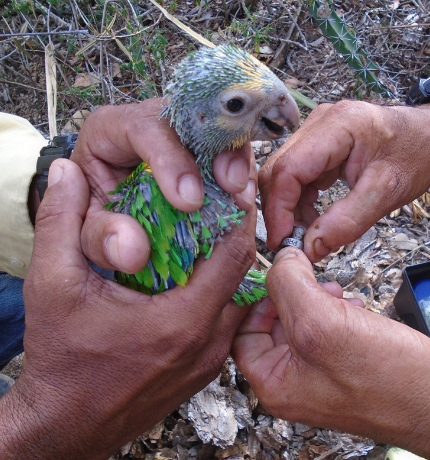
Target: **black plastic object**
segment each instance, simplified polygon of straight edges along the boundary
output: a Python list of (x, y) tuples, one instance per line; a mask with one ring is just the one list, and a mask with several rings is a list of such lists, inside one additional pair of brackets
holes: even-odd
[(394, 305), (399, 316), (407, 325), (419, 331), (428, 336), (430, 336), (430, 332), (420, 308), (418, 304), (419, 298), (418, 300), (414, 290), (421, 281), (430, 280), (430, 262), (421, 264), (405, 267), (402, 272), (403, 282), (399, 289), (399, 290), (394, 299)]
[(411, 106), (425, 104), (430, 102), (430, 77), (425, 79), (423, 78), (416, 84), (412, 87), (406, 98), (406, 104)]
[(57, 136), (50, 142), (48, 146), (43, 147), (40, 152), (40, 155), (37, 161), (36, 173), (37, 175), (37, 187), (39, 195), (41, 201), (47, 188), (48, 176), (49, 168), (53, 161), (59, 158), (64, 158), (69, 159), (77, 141), (78, 134), (74, 133), (67, 135)]

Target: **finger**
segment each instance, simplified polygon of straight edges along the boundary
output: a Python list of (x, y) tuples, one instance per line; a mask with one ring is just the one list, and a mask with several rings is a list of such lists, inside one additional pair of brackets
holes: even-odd
[[(305, 140), (301, 140), (280, 151), (275, 162), (268, 165), (271, 169), (270, 174), (260, 175), (260, 188), (263, 198), (265, 219), (268, 230), (267, 246), (272, 249), (277, 249), (283, 238), (291, 233), (294, 222), (294, 211), (301, 197), (303, 186), (310, 184), (318, 178), (324, 171), (333, 169), (340, 166), (343, 161), (347, 158), (353, 145), (353, 140), (351, 135), (345, 128), (333, 131), (325, 132), (324, 142), (317, 136), (312, 136)], [(332, 146), (337, 146), (334, 152)], [(270, 176), (270, 182), (266, 181)]]
[(214, 176), (217, 183), (220, 187), (229, 193), (236, 193), (243, 192), (247, 186), (250, 174), (251, 157), (253, 156), (252, 148), (250, 143), (246, 143), (243, 147), (235, 150), (222, 152), (215, 156), (213, 163)]
[(244, 320), (239, 329), (237, 334), (262, 333), (270, 333), (272, 329), (274, 321), (277, 317), (277, 312), (269, 298), (265, 297), (260, 301), (253, 304), (247, 316)]
[(345, 298), (346, 301), (357, 307), (361, 308), (365, 308), (365, 304), (364, 303), (361, 299), (357, 298)]
[[(351, 343), (349, 333), (361, 320), (362, 312), (345, 300), (337, 298), (328, 293), (322, 286), (318, 285), (313, 273), (312, 265), (302, 251), (296, 248), (285, 248), (278, 253), (266, 280), (266, 286), (270, 297), (279, 315), (287, 342), (293, 354), (309, 363), (331, 366), (336, 356), (341, 356)], [(288, 298), (284, 295), (288, 291)]]
[[(48, 187), (36, 217), (35, 235), (32, 261), (28, 274), (24, 291), (24, 296), (31, 296), (37, 284), (41, 297), (46, 286), (58, 285), (58, 294), (66, 289), (79, 291), (88, 274), (88, 264), (81, 250), (80, 235), (84, 217), (88, 206), (89, 198), (89, 190), (87, 182), (80, 168), (69, 160), (60, 159), (53, 162), (50, 169), (48, 179)], [(46, 317), (43, 312), (45, 305), (38, 305), (37, 317), (42, 318), (51, 317), (55, 314), (60, 314), (66, 309), (73, 308), (74, 304), (68, 304), (63, 295), (59, 294), (56, 312), (46, 312)], [(49, 305), (55, 303), (56, 292), (45, 293), (52, 301)]]
[[(300, 329), (320, 331), (324, 328), (318, 323), (325, 314), (330, 315), (330, 311), (325, 311), (329, 299), (333, 299), (325, 289), (317, 284), (311, 264), (303, 252), (297, 248), (289, 247), (280, 251), (275, 258), (274, 264), (267, 274), (266, 285), (269, 296), (276, 309), (287, 336), (294, 338), (294, 334), (299, 328), (300, 320), (304, 325)], [(288, 291), (288, 298), (285, 296)]]
[(321, 284), (321, 287), (329, 294), (334, 297), (338, 299), (343, 299), (343, 298), (348, 302), (355, 306), (362, 308), (366, 307), (364, 303), (361, 299), (357, 298), (344, 298), (343, 290), (341, 286), (337, 283), (333, 282), (329, 282)]
[(312, 262), (317, 262), (337, 248), (355, 241), (361, 236), (376, 222), (401, 204), (396, 196), (397, 190), (397, 181), (390, 168), (378, 167), (378, 163), (375, 162), (363, 172), (355, 186), (346, 197), (336, 202), (308, 228), (304, 242), (304, 251)]
[[(282, 343), (276, 346), (270, 334), (266, 333), (254, 333), (238, 335), (234, 339), (231, 351), (231, 355), (241, 371), (253, 387), (255, 381), (255, 387), (266, 376), (273, 374), (275, 369), (290, 358), (291, 354), (287, 343)], [(282, 380), (282, 374), (278, 376)]]
[(274, 322), (274, 324), (271, 333), (272, 339), (275, 347), (281, 345), (285, 344), (287, 343), (284, 331), (282, 325), (278, 317)]
[(279, 150), (269, 158), (259, 173), (260, 187), (264, 188), (271, 183), (272, 170), (274, 165), (278, 158), (284, 155), (288, 152), (293, 145), (309, 138), (309, 134), (312, 133), (312, 129), (322, 121), (320, 120), (325, 118), (326, 112), (332, 108), (333, 104), (321, 104), (314, 109), (297, 131), (293, 135), (289, 136), (287, 140)]
[(242, 192), (233, 194), (235, 200), (235, 204), (241, 209), (248, 211), (255, 207), (255, 202), (257, 193), (258, 183), (257, 167), (256, 162), (254, 155), (252, 155), (251, 159), (251, 163), (250, 167), (248, 180), (246, 188)]
[(305, 225), (308, 228), (320, 215), (318, 211), (316, 210), (314, 205), (318, 198), (318, 189), (310, 184), (302, 187), (302, 193), (296, 208), (295, 207), (294, 213), (295, 221)]
[(90, 184), (106, 202), (106, 193), (114, 188), (119, 180), (123, 178), (142, 160), (150, 164), (154, 175), (168, 201), (182, 211), (191, 212), (201, 207), (203, 203), (203, 184), (199, 170), (191, 153), (182, 145), (178, 136), (165, 119), (160, 119), (161, 99), (150, 99), (136, 105), (132, 104), (114, 107), (110, 106), (101, 108), (87, 119), (81, 131), (72, 157), (83, 169), (87, 176), (91, 178)]
[[(106, 212), (101, 204), (93, 198), (83, 228), (82, 244), (84, 252), (88, 258), (102, 268), (121, 271), (125, 273), (137, 273), (144, 267), (149, 259), (151, 250), (149, 239), (140, 224), (134, 219), (128, 216)], [(248, 211), (255, 206), (257, 174), (255, 159), (252, 155), (250, 159), (251, 167), (247, 172), (248, 176), (248, 186), (243, 192), (234, 195), (236, 205), (243, 209)], [(247, 154), (248, 149), (242, 149), (245, 151), (240, 155)]]
[[(137, 220), (127, 215), (106, 212), (98, 202), (94, 202), (92, 211), (87, 214), (82, 231), (82, 247), (85, 254), (91, 261), (102, 268), (134, 274), (142, 270), (149, 260), (151, 249), (149, 238), (143, 228)], [(99, 206), (98, 212), (94, 209)]]
[(334, 297), (341, 299), (343, 298), (343, 290), (341, 286), (337, 283), (333, 282), (329, 282), (321, 284), (321, 287), (328, 293)]
[(261, 373), (261, 366), (265, 369), (270, 369), (270, 365), (279, 361), (285, 351), (284, 347), (275, 349), (274, 348), (286, 343), (282, 328), (277, 318), (277, 313), (270, 299), (266, 297), (262, 301), (255, 304), (251, 307), (250, 311), (239, 329), (232, 346), (231, 355), (243, 372), (249, 377), (257, 368)]

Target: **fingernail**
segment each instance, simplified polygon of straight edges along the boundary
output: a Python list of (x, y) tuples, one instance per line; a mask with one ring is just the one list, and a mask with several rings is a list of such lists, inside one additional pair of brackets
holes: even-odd
[(273, 262), (273, 266), (274, 265), (279, 262), (283, 259), (290, 258), (295, 258), (299, 256), (301, 251), (300, 249), (293, 247), (285, 247), (278, 252)]
[(107, 256), (110, 262), (119, 269), (120, 269), (121, 271), (122, 263), (119, 251), (118, 240), (118, 236), (117, 234), (113, 234), (109, 236), (108, 236), (105, 243), (106, 250)]
[(48, 187), (49, 187), (60, 181), (63, 175), (64, 171), (64, 169), (60, 166), (54, 163), (50, 166), (48, 176)]
[(321, 238), (317, 238), (314, 242), (313, 247), (315, 254), (321, 257), (325, 257), (327, 255), (331, 253), (331, 249), (326, 247), (323, 242)]
[(231, 162), (228, 168), (227, 173), (227, 178), (230, 183), (241, 188), (247, 187), (249, 174), (247, 162), (243, 158), (238, 158)]
[(247, 187), (244, 191), (240, 193), (240, 195), (245, 201), (251, 205), (255, 205), (256, 193), (256, 184), (252, 181), (248, 181)]
[(203, 189), (199, 180), (195, 176), (190, 174), (186, 174), (180, 178), (178, 186), (178, 192), (181, 197), (186, 201), (191, 204), (196, 205), (201, 204), (203, 199)]

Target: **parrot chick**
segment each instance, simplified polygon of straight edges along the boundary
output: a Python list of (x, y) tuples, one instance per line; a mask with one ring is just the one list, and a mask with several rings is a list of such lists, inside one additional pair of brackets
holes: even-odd
[[(222, 45), (215, 48), (203, 48), (189, 55), (180, 62), (164, 92), (164, 99), (167, 103), (161, 110), (161, 117), (167, 118), (178, 134), (183, 144), (188, 147), (195, 157), (203, 178), (205, 189), (204, 206), (194, 213), (184, 213), (173, 207), (164, 197), (147, 164), (143, 163), (113, 191), (114, 200), (106, 206), (110, 210), (130, 215), (138, 220), (148, 233), (152, 249), (150, 260), (142, 271), (134, 275), (116, 272), (117, 282), (146, 294), (155, 294), (178, 285), (184, 286), (192, 272), (194, 259), (200, 254), (211, 255), (214, 244), (222, 235), (231, 231), (233, 225), (240, 224), (245, 213), (236, 206), (231, 195), (219, 188), (213, 177), (212, 162), (215, 155), (222, 151), (238, 148), (248, 141), (279, 139), (299, 126), (300, 114), (297, 105), (285, 86), (265, 65), (246, 52), (229, 45)], [(250, 269), (233, 298), (240, 306), (244, 302), (251, 303), (267, 295), (265, 288), (265, 273)]]

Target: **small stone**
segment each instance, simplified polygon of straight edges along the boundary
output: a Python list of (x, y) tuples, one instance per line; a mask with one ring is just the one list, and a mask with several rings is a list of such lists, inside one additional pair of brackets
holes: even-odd
[(296, 422), (294, 424), (294, 430), (296, 435), (300, 435), (310, 430), (313, 427), (311, 427), (307, 425)]
[(262, 144), (263, 146), (263, 141), (255, 141), (253, 142), (252, 143), (252, 147), (258, 152), (262, 151), (261, 150)]

